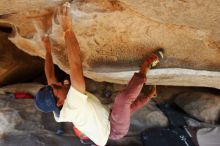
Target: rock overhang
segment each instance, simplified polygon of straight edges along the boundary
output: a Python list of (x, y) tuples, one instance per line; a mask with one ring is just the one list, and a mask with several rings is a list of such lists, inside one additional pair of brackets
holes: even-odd
[[(110, 0), (101, 1), (97, 0), (89, 1), (82, 1), (79, 0), (71, 2), (71, 11), (73, 23), (73, 27), (80, 45), (85, 75), (90, 78), (100, 81), (106, 81), (125, 84), (147, 55), (157, 48), (161, 47), (165, 49), (165, 58), (160, 64), (159, 69), (151, 71), (149, 75), (148, 84), (188, 86), (200, 86), (220, 88), (219, 76), (220, 66), (220, 46), (219, 42), (220, 38), (220, 34), (218, 28), (218, 22), (220, 17), (219, 10), (214, 8), (220, 4), (217, 2), (204, 2), (204, 6), (196, 1), (185, 2), (181, 1), (174, 2), (150, 1)], [(17, 47), (30, 54), (44, 58), (44, 50), (40, 41), (39, 32), (36, 28), (36, 23), (39, 24), (40, 29), (44, 28), (51, 31), (51, 39), (53, 43), (53, 54), (55, 63), (63, 70), (68, 73), (69, 71), (62, 30), (54, 17), (55, 9), (63, 2), (59, 1), (60, 3), (46, 5), (40, 8), (37, 4), (35, 8), (31, 8), (25, 12), (20, 10), (15, 13), (9, 12), (0, 22), (9, 23), (15, 27), (15, 35), (9, 38)], [(205, 14), (202, 18), (201, 10), (205, 10), (209, 3), (209, 15)], [(18, 23), (18, 18), (23, 21)], [(4, 15), (4, 10), (0, 12)]]

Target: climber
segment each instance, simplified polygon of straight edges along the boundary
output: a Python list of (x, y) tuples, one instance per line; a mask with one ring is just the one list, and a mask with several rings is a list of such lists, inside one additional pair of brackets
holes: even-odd
[(51, 48), (49, 36), (44, 36), (42, 39), (46, 49), (45, 70), (48, 86), (41, 88), (35, 98), (36, 107), (43, 112), (53, 112), (55, 120), (58, 122), (72, 122), (76, 128), (87, 136), (96, 144), (102, 146), (106, 144), (108, 138), (115, 140), (123, 137), (127, 134), (130, 124), (130, 115), (133, 113), (150, 101), (150, 100), (156, 93), (156, 89), (154, 86), (148, 95), (141, 97), (137, 97), (146, 81), (146, 75), (148, 71), (152, 66), (156, 66), (163, 57), (163, 51), (159, 50), (152, 54), (145, 60), (138, 73), (135, 73), (125, 89), (121, 93), (116, 96), (114, 104), (110, 110), (106, 107), (92, 94), (86, 91), (85, 82), (83, 74), (82, 63), (80, 57), (80, 48), (77, 40), (72, 28), (71, 18), (69, 12), (68, 5), (64, 5), (58, 11), (57, 18), (63, 30), (70, 70), (71, 87), (58, 82), (55, 76), (51, 52)]

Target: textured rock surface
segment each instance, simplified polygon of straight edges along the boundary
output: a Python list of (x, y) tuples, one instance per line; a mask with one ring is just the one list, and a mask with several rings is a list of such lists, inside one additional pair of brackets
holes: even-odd
[[(195, 86), (212, 87), (220, 89), (220, 72), (208, 71), (203, 71), (187, 69), (175, 68), (167, 68), (165, 69), (154, 69), (150, 70), (148, 74), (148, 78), (146, 84), (163, 85), (188, 86)], [(116, 83), (121, 84), (127, 84), (133, 75), (135, 71), (129, 71), (111, 72), (107, 72), (109, 73), (104, 72), (86, 71), (85, 74), (88, 77), (94, 79), (98, 81), (104, 81)]]
[(28, 131), (40, 129), (41, 128), (42, 130), (43, 126), (40, 122), (41, 118), (41, 113), (37, 111), (35, 107), (34, 108), (33, 100), (28, 99), (22, 100), (16, 100), (7, 96), (3, 96), (1, 95), (0, 101), (1, 100), (0, 104), (1, 118), (1, 131), (3, 134), (7, 134), (9, 132), (18, 132), (15, 130), (20, 130), (24, 129)]
[[(160, 67), (163, 68), (183, 68), (201, 70), (217, 71), (219, 77), (220, 65), (220, 43), (220, 35), (219, 24), (220, 18), (219, 1), (199, 1), (195, 0), (189, 1), (184, 0), (174, 1), (168, 1), (158, 0), (154, 1), (140, 0), (135, 1), (129, 0), (87, 0), (89, 1), (76, 0), (71, 3), (71, 11), (73, 22), (73, 27), (79, 41), (82, 53), (83, 65), (86, 70), (94, 71), (96, 77), (98, 76), (97, 72), (103, 72), (114, 71), (124, 70), (128, 71), (136, 69), (147, 54), (153, 51), (153, 48), (161, 47), (165, 48), (166, 56)], [(63, 34), (56, 20), (52, 17), (55, 8), (64, 1), (42, 1), (36, 2), (32, 1), (22, 0), (21, 4), (14, 8), (9, 5), (2, 5), (6, 1), (1, 1), (0, 13), (1, 17), (0, 24), (5, 25), (13, 24), (17, 29), (15, 35), (10, 39), (17, 47), (33, 55), (44, 57), (44, 50), (39, 40), (39, 35), (34, 26), (35, 22), (41, 22), (40, 27), (50, 30), (54, 48), (53, 49), (55, 63), (59, 65), (65, 72), (69, 71), (64, 45)], [(172, 79), (168, 78), (166, 72), (162, 72), (160, 79), (166, 79), (163, 84), (195, 86), (195, 85), (206, 86), (203, 82), (210, 80), (214, 82), (217, 78), (216, 76), (212, 77), (208, 77), (198, 74), (198, 79), (192, 82), (190, 78), (184, 78), (181, 82), (181, 76), (182, 70), (176, 70), (180, 80)], [(95, 79), (91, 72), (85, 72), (86, 76)], [(192, 71), (187, 71), (185, 77), (192, 77), (187, 74)], [(26, 3), (32, 4), (27, 9)], [(21, 11), (26, 7), (27, 11)], [(217, 85), (207, 85), (213, 87)], [(22, 20), (21, 24), (18, 20)], [(148, 82), (152, 84), (156, 82)]]
[(129, 130), (129, 134), (139, 133), (148, 128), (155, 128), (164, 127), (168, 126), (168, 120), (166, 116), (153, 104), (155, 103), (149, 103), (149, 104), (145, 106), (139, 110), (132, 116), (130, 129)]
[(8, 37), (7, 34), (3, 33), (0, 32), (0, 85), (22, 81), (26, 81), (29, 79), (31, 79), (42, 71), (43, 67), (43, 63), (41, 59), (37, 57), (33, 57), (16, 48), (16, 46), (9, 41), (7, 37)]
[(209, 93), (201, 92), (187, 92), (180, 94), (175, 100), (175, 101), (179, 107), (180, 107), (189, 114), (195, 117), (200, 120), (205, 122), (214, 123), (220, 120), (220, 96)]
[(6, 135), (11, 132), (14, 131), (16, 125), (20, 124), (22, 120), (22, 119), (18, 113), (18, 111), (11, 108), (1, 108), (0, 113), (0, 137), (4, 137), (2, 136)]

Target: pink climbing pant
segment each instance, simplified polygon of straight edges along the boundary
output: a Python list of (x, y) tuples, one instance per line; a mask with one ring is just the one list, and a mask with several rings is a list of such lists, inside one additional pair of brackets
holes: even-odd
[(129, 129), (130, 124), (130, 120), (131, 114), (140, 108), (150, 100), (149, 98), (145, 97), (138, 97), (139, 93), (140, 93), (143, 86), (146, 81), (146, 76), (143, 75), (139, 73), (135, 73), (132, 78), (129, 82), (126, 88), (120, 93), (116, 96), (115, 101), (112, 107), (112, 110), (110, 114), (110, 124), (111, 126), (110, 139), (119, 139), (125, 136), (127, 133)]

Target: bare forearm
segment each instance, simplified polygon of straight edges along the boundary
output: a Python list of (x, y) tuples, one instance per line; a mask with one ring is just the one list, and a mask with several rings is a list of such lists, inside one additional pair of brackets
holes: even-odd
[(65, 39), (67, 50), (68, 57), (70, 68), (70, 72), (71, 84), (78, 90), (83, 93), (85, 92), (85, 82), (83, 74), (82, 63), (80, 57), (80, 48), (77, 40), (73, 31), (69, 30), (65, 32)]
[(55, 74), (53, 61), (51, 53), (52, 52), (46, 51), (45, 62), (45, 67), (44, 67), (47, 80), (48, 84), (51, 84), (57, 81), (56, 80)]
[(69, 30), (65, 32), (65, 39), (67, 50), (68, 57), (69, 61), (74, 62), (76, 62), (81, 64), (80, 54), (80, 50), (78, 42), (73, 31)]

